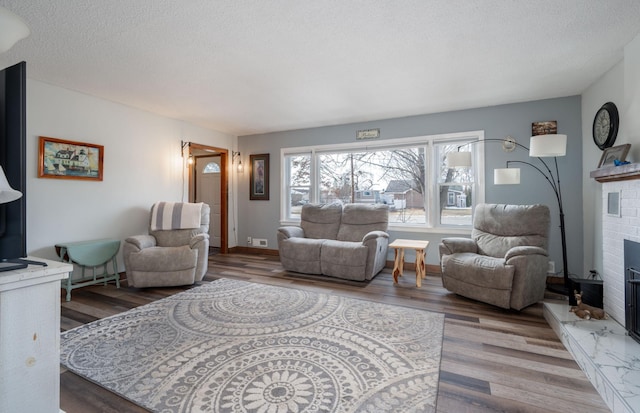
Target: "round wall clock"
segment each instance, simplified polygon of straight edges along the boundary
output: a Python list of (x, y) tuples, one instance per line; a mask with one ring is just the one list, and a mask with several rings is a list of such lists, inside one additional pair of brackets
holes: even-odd
[(617, 136), (619, 124), (619, 117), (616, 105), (612, 102), (607, 102), (598, 110), (594, 118), (592, 131), (594, 143), (602, 150), (612, 146)]

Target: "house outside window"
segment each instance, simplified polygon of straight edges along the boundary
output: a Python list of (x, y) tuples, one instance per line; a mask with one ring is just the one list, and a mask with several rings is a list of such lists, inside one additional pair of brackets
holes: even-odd
[[(471, 225), (473, 206), (484, 199), (482, 172), (484, 167), (481, 161), (482, 145), (464, 145), (483, 139), (485, 134), (481, 131), (471, 132), (348, 144), (293, 148), (282, 148), (280, 161), (283, 166), (282, 185), (281, 220), (283, 224), (299, 222), (302, 206), (307, 203), (347, 203), (388, 204), (390, 211), (390, 227), (401, 229), (424, 229), (444, 227), (467, 227)], [(462, 144), (465, 151), (471, 151), (475, 163), (472, 168), (456, 169), (446, 167), (446, 154), (457, 150)]]

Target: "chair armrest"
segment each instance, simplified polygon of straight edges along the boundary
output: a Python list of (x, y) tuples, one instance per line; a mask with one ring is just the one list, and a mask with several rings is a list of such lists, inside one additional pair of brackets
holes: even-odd
[(156, 246), (156, 238), (150, 235), (136, 235), (138, 236), (133, 236), (126, 238), (125, 243), (131, 244), (140, 250), (147, 248)]
[(377, 230), (376, 231), (372, 231), (366, 234), (363, 238), (362, 242), (363, 244), (365, 243), (369, 240), (380, 238), (389, 238), (389, 236), (386, 232)]
[(293, 226), (284, 226), (286, 227), (282, 227), (278, 228), (278, 234), (284, 239), (297, 237), (298, 238), (304, 238), (304, 231), (301, 227)]
[(507, 262), (512, 258), (519, 256), (533, 255), (537, 255), (548, 256), (548, 252), (544, 249), (539, 247), (531, 246), (517, 246), (519, 247), (514, 247), (507, 251), (505, 258), (505, 262)]
[(189, 245), (191, 249), (198, 248), (198, 244), (204, 241), (209, 239), (209, 234), (207, 233), (201, 233), (194, 235), (190, 240)]
[(477, 253), (478, 251), (477, 245), (475, 241), (471, 239), (467, 238), (457, 237), (452, 237), (448, 238), (443, 238), (439, 246), (440, 251), (440, 255), (448, 255), (456, 253)]

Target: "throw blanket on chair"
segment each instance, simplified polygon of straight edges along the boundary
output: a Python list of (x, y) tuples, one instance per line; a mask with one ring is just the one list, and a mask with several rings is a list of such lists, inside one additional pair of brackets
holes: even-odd
[(151, 230), (161, 230), (188, 229), (200, 227), (202, 203), (182, 203), (158, 202), (152, 206), (151, 225)]

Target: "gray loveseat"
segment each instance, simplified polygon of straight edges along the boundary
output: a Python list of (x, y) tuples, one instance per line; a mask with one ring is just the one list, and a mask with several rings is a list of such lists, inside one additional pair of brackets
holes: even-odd
[(277, 234), (280, 259), (283, 266), (286, 270), (310, 274), (320, 274), (345, 279), (362, 281), (371, 279), (385, 267), (389, 237), (386, 232), (388, 225), (388, 206), (380, 204), (335, 204), (307, 204), (302, 207), (300, 226), (287, 226), (279, 228)]
[(550, 221), (549, 207), (542, 205), (521, 205), (481, 204), (475, 208), (471, 238), (443, 238), (439, 248), (441, 259), (442, 282), (445, 288), (457, 294), (501, 307), (519, 310), (543, 299), (546, 286), (546, 276), (548, 265), (548, 237)]

